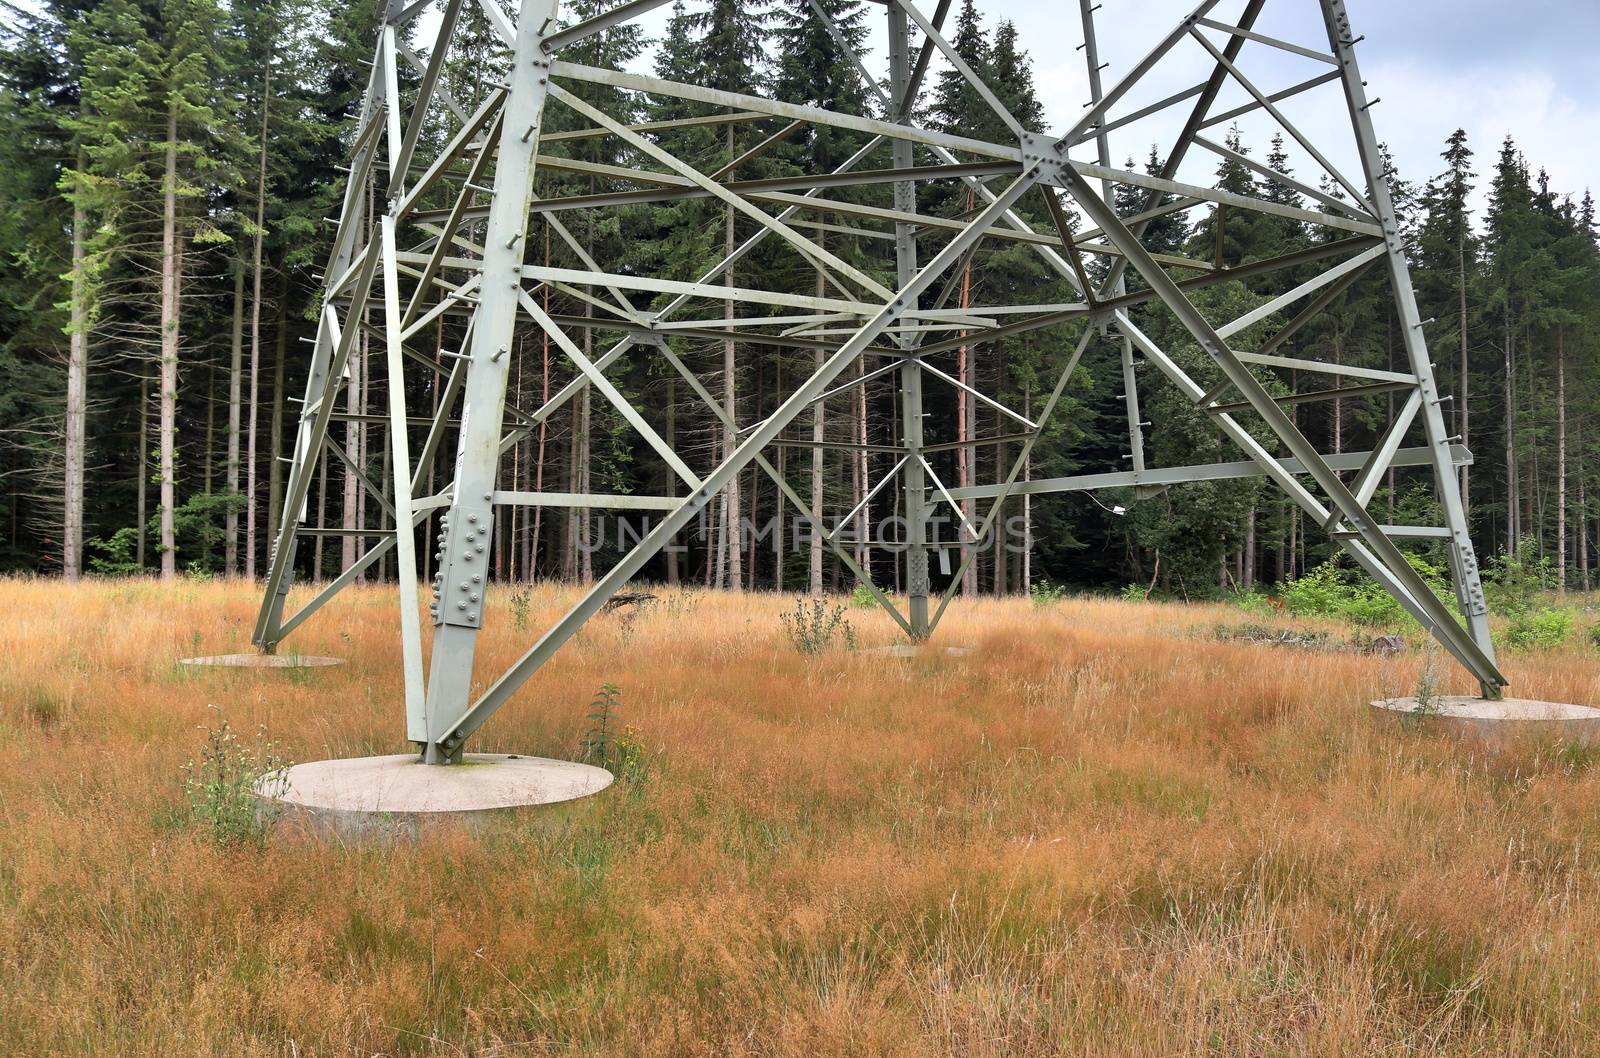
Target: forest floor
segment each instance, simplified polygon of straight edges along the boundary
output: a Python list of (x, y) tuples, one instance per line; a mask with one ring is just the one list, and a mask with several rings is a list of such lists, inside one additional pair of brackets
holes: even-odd
[[(186, 806), (184, 772), (220, 715), (247, 746), (261, 729), (293, 761), (402, 751), (402, 711), (393, 591), (352, 589), (301, 629), (285, 648), (349, 658), (345, 667), (306, 671), (187, 669), (177, 657), (247, 650), (256, 590), (242, 583), (60, 582), (0, 581), (0, 971), (0, 1018), (7, 1054), (139, 1056), (598, 1055), (1576, 1055), (1600, 1052), (1600, 753), (1541, 743), (1487, 751), (1370, 716), (1369, 699), (1413, 692), (1430, 662), (1420, 648), (1393, 657), (1218, 638), (1237, 609), (1100, 600), (957, 602), (937, 638), (974, 651), (899, 659), (841, 648), (802, 655), (779, 624), (791, 598), (674, 593), (632, 618), (599, 617), (483, 729), (474, 749), (574, 757), (597, 689), (614, 682), (637, 765), (605, 793), (570, 806), (503, 816), (475, 833), (442, 828), (421, 840), (318, 840), (280, 825), (266, 842), (219, 846)], [(1556, 650), (1505, 657), (1518, 695), (1600, 705), (1600, 653), (1583, 636)], [(574, 593), (540, 586), (516, 603), (507, 589), (493, 595), (479, 671), (506, 666)], [(885, 615), (849, 608), (861, 648), (896, 641)], [(1442, 663), (1443, 692), (1473, 689)]]

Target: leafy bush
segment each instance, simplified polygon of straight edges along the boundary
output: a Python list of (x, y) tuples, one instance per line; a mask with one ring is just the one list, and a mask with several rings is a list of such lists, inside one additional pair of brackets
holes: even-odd
[[(1331, 559), (1284, 586), (1282, 593), (1285, 608), (1294, 615), (1336, 618), (1363, 625), (1388, 627), (1410, 623), (1411, 617), (1397, 600), (1359, 569), (1341, 567)], [(1442, 570), (1409, 552), (1406, 557), (1412, 566), (1442, 601), (1452, 604)]]
[(135, 527), (126, 526), (117, 530), (108, 538), (91, 538), (87, 543), (89, 570), (94, 573), (109, 576), (125, 576), (140, 573), (144, 567), (136, 560), (138, 531)]
[(185, 791), (191, 823), (202, 827), (215, 844), (226, 847), (247, 843), (261, 844), (281, 811), (275, 797), (286, 789), (288, 763), (279, 756), (275, 747), (261, 732), (254, 747), (240, 741), (219, 709), (215, 724), (206, 729), (208, 738), (199, 758), (185, 763)]
[(792, 612), (781, 614), (780, 621), (787, 637), (799, 653), (809, 655), (816, 654), (828, 649), (839, 639), (849, 650), (856, 647), (855, 631), (846, 616), (844, 606), (836, 605), (830, 608), (824, 600), (797, 598)]
[(1148, 601), (1149, 596), (1146, 589), (1138, 584), (1127, 584), (1120, 594), (1123, 600), (1133, 602), (1139, 602)]
[(1031, 601), (1035, 607), (1046, 608), (1062, 602), (1066, 597), (1067, 593), (1064, 587), (1054, 584), (1047, 580), (1042, 580), (1030, 586), (1029, 592)]
[[(178, 553), (191, 557), (185, 568), (186, 575), (194, 579), (202, 579), (219, 571), (227, 514), (242, 512), (245, 498), (239, 494), (201, 493), (191, 497), (172, 511), (174, 532)], [(144, 572), (145, 566), (137, 560), (138, 529), (134, 526), (124, 526), (105, 538), (94, 538), (87, 541), (89, 572), (109, 576), (128, 576)], [(160, 555), (160, 520), (157, 514), (146, 523), (147, 550), (150, 556)]]
[(852, 607), (859, 608), (871, 608), (877, 605), (877, 600), (871, 588), (864, 584), (859, 584), (853, 590), (850, 597)]
[(1281, 607), (1281, 603), (1276, 605), (1269, 597), (1258, 592), (1240, 590), (1232, 593), (1230, 601), (1243, 612), (1255, 616), (1265, 617), (1274, 615)]
[(1554, 566), (1548, 556), (1538, 558), (1536, 542), (1529, 538), (1523, 538), (1514, 551), (1502, 553), (1489, 563), (1484, 573), (1484, 581), (1489, 603), (1493, 609), (1503, 614), (1512, 615), (1531, 610), (1535, 607), (1540, 594), (1553, 588), (1556, 581)]
[(1555, 608), (1535, 608), (1517, 611), (1511, 615), (1505, 633), (1506, 642), (1511, 646), (1526, 649), (1548, 649), (1561, 645), (1571, 637), (1575, 621), (1574, 615), (1570, 610)]
[(1404, 612), (1398, 602), (1359, 572), (1342, 568), (1330, 560), (1309, 571), (1303, 576), (1286, 584), (1282, 592), (1286, 610), (1297, 616), (1334, 618), (1350, 620), (1362, 624), (1385, 624), (1399, 622)]

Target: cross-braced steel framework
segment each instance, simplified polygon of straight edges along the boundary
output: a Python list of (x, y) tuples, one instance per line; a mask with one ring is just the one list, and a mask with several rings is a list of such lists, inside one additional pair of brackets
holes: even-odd
[[(942, 592), (929, 584), (930, 513), (947, 505), (968, 541), (985, 539), (1009, 496), (1264, 476), (1329, 534), (1478, 680), (1488, 697), (1502, 690), (1456, 475), (1469, 456), (1449, 438), (1403, 251), (1402, 239), (1343, 0), (1274, 0), (1321, 17), (1326, 40), (1294, 44), (1255, 29), (1267, 0), (1204, 0), (1119, 78), (1107, 79), (1095, 32), (1096, 3), (1080, 0), (1091, 98), (1075, 124), (1056, 135), (1024, 127), (943, 35), (949, 0), (928, 15), (909, 0), (877, 0), (887, 22), (888, 77), (880, 83), (821, 5), (811, 5), (872, 101), (863, 113), (846, 113), (563, 60), (564, 50), (667, 2), (628, 0), (589, 20), (563, 25), (556, 0), (525, 0), (509, 15), (492, 0), (477, 2), (511, 53), (506, 78), (471, 112), (454, 100), (441, 79), (468, 0), (444, 0), (432, 49), (419, 56), (403, 29), (434, 1), (392, 2), (382, 25), (351, 159), (279, 530), (254, 640), (267, 651), (391, 549), (397, 559), (408, 737), (433, 764), (458, 760), (465, 740), (752, 463), (914, 640), (930, 635), (958, 590), (972, 547)], [(476, 697), (470, 692), (497, 511), (513, 504), (658, 512), (652, 527), (521, 658)], [(606, 400), (682, 484), (662, 495), (603, 495), (500, 490), (501, 456), (586, 387)], [(694, 197), (714, 199), (735, 212), (751, 234), (694, 283), (644, 276), (593, 260), (561, 215)], [(869, 448), (885, 467), (859, 504), (898, 486), (907, 612), (873, 586), (839, 533), (860, 510), (820, 519), (764, 454), (773, 447)], [(1130, 467), (1071, 477), (1025, 481), (1023, 472), (1087, 349), (1100, 340), (1120, 345)], [(284, 613), (300, 539), (311, 532), (307, 497), (323, 459), (342, 461), (382, 505), (391, 525), (359, 559), (290, 617)], [(1197, 149), (1264, 173), (1263, 165), (1215, 141), (1213, 129), (1246, 114), (1269, 117), (1322, 171), (1334, 192), (1276, 173), (1317, 210), (1182, 183), (1179, 167)], [(1303, 223), (1322, 237), (1296, 253), (1235, 266), (1150, 253), (1142, 237), (1154, 218), (1200, 209), (1263, 212)], [(1287, 343), (1370, 268), (1385, 272), (1405, 350), (1404, 367), (1383, 371), (1319, 360)], [(812, 350), (819, 363), (769, 415), (736, 423), (674, 345), (732, 337), (747, 351)], [(700, 469), (672, 447), (606, 374), (623, 357), (659, 357), (737, 440)], [(1037, 404), (1022, 412), (949, 371), (954, 350), (1028, 332), (1068, 333), (1070, 354)], [(1174, 385), (1243, 453), (1241, 462), (1147, 467), (1139, 387)], [(950, 304), (957, 278), (981, 243), (1023, 245), (1076, 291), (1069, 304)], [(875, 382), (896, 389), (893, 445), (844, 445), (786, 433), (813, 405)], [(1295, 425), (1292, 403), (1393, 393), (1394, 415), (1371, 452), (1320, 454)], [(968, 83), (1013, 139), (998, 142), (919, 126), (914, 103), (936, 55)], [(741, 180), (743, 163), (806, 125), (857, 133), (861, 146), (831, 173)], [(532, 411), (507, 403), (509, 356), (519, 331), (543, 332), (575, 368), (571, 380)], [(662, 148), (663, 128), (731, 122), (771, 132), (754, 149), (710, 173)], [(1320, 92), (1341, 95), (1360, 169), (1347, 175), (1283, 112), (1287, 100)], [(1010, 424), (996, 437), (935, 441), (925, 435), (924, 386), (954, 386)], [(1431, 470), (1442, 525), (1387, 525), (1368, 505), (1393, 466)], [(1189, 296), (1200, 287), (1277, 272), (1295, 277), (1294, 286), (1237, 319), (1211, 320)], [(1109, 134), (1142, 121), (1182, 119), (1158, 173), (1126, 171), (1112, 165)], [(1217, 371), (1218, 383), (1204, 387), (1135, 323), (1128, 310), (1144, 304), (1171, 312)], [(582, 84), (694, 103), (701, 116), (633, 126), (583, 98)], [(393, 479), (382, 489), (333, 440), (329, 424), (349, 417), (385, 424)], [(1009, 444), (1009, 474), (990, 484), (950, 489), (935, 468), (957, 446)], [(361, 331), (383, 351), (385, 408), (337, 413)], [(414, 530), (431, 510), (440, 512), (430, 664), (425, 668)], [(791, 255), (822, 282), (808, 293), (744, 271), (732, 286), (726, 274), (760, 244)], [(1396, 541), (1435, 538), (1447, 546), (1459, 617), (1411, 567)], [(1203, 53), (1207, 77), (1182, 90), (1135, 105), (1182, 50)], [(602, 178), (612, 190), (535, 200), (534, 172), (541, 168)], [(955, 219), (918, 212), (917, 185), (938, 182), (970, 192), (975, 208)], [(847, 231), (885, 249), (881, 268), (863, 267), (826, 248), (823, 232)], [(1251, 58), (1291, 56), (1316, 72), (1286, 87), (1258, 85)], [(1276, 398), (1263, 381), (1283, 370), (1328, 375), (1338, 388)], [(437, 410), (423, 416), (405, 400), (407, 366), (437, 375)], [(544, 225), (568, 251), (567, 266), (537, 265), (526, 251), (531, 226)], [(607, 137), (631, 166), (588, 163), (566, 148)], [(460, 352), (436, 355), (429, 327), (442, 316), (465, 326)], [(1016, 209), (1028, 195), (1041, 197), (1054, 226), (1040, 231)], [(551, 135), (541, 131), (550, 108), (568, 108), (580, 127)], [(1113, 205), (1117, 186), (1144, 192), (1144, 209), (1125, 217)], [(550, 314), (543, 291), (586, 305), (584, 316)], [(892, 206), (846, 192), (890, 184)], [(617, 336), (598, 357), (572, 334)], [(1229, 340), (1261, 329), (1276, 327), (1248, 350)], [(454, 469), (443, 471), (442, 447), (454, 437)], [(436, 465), (446, 483), (424, 493)], [(1220, 111), (1225, 91), (1243, 102)]]

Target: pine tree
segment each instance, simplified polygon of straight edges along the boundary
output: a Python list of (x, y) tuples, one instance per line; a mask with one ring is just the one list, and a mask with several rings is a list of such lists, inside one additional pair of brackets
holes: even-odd
[[(1456, 350), (1456, 426), (1463, 445), (1470, 445), (1471, 321), (1468, 296), (1478, 264), (1478, 241), (1472, 229), (1469, 201), (1475, 178), (1465, 131), (1458, 129), (1450, 136), (1441, 157), (1446, 161), (1446, 170), (1427, 184), (1422, 199), (1424, 218), (1418, 237), (1416, 286), (1420, 303), (1432, 311), (1425, 314), (1449, 322), (1432, 335), (1436, 343), (1453, 342)], [(1463, 466), (1460, 483), (1463, 505), (1470, 511), (1469, 475)]]

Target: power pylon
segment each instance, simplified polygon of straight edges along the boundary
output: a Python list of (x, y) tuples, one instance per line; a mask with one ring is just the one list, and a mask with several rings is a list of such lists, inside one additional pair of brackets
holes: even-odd
[[(472, 108), (451, 97), (440, 76), (461, 53), (463, 0), (444, 0), (431, 50), (419, 56), (406, 41), (426, 3), (393, 3), (385, 14), (357, 131), (277, 538), (254, 640), (266, 651), (391, 550), (398, 568), (408, 738), (432, 764), (459, 759), (464, 741), (742, 472), (754, 466), (913, 640), (932, 634), (1008, 498), (1260, 476), (1274, 483), (1497, 698), (1506, 681), (1497, 668), (1456, 475), (1471, 456), (1449, 436), (1407, 268), (1402, 236), (1343, 0), (1274, 0), (1321, 20), (1317, 42), (1283, 41), (1254, 29), (1267, 0), (1204, 0), (1117, 78), (1104, 74), (1091, 0), (1080, 0), (1090, 97), (1076, 123), (1054, 135), (1024, 126), (942, 35), (948, 0), (930, 16), (909, 0), (884, 1), (889, 75), (881, 83), (820, 4), (811, 10), (858, 73), (870, 106), (854, 114), (568, 61), (564, 53), (668, 1), (630, 0), (576, 24), (562, 24), (557, 0), (523, 0), (514, 12), (477, 0), (505, 49), (504, 77)], [(517, 505), (646, 512), (659, 515), (613, 566), (478, 697), (470, 694), (498, 513)], [(610, 404), (677, 484), (652, 496), (501, 490), (502, 456), (586, 387)], [(731, 254), (694, 281), (654, 277), (593, 259), (561, 216), (692, 198), (717, 200), (750, 231)], [(1126, 462), (1092, 473), (1029, 481), (1026, 469), (1087, 351), (1109, 341), (1120, 359), (1127, 424)], [(290, 617), (284, 611), (303, 536), (338, 531), (311, 525), (307, 503), (320, 461), (344, 462), (388, 515), (387, 528), (355, 530), (376, 543)], [(1372, 269), (1386, 275), (1405, 365), (1383, 371), (1333, 362), (1295, 344), (1297, 334)], [(1229, 214), (1262, 213), (1297, 222), (1318, 236), (1304, 249), (1245, 265), (1150, 252), (1143, 237), (1154, 219), (1209, 207), (1220, 242)], [(765, 416), (735, 422), (679, 352), (681, 343), (734, 337), (749, 357), (810, 350), (819, 363)], [(669, 443), (606, 374), (619, 361), (656, 357), (737, 440), (702, 467)], [(1063, 351), (1051, 385), (1022, 409), (948, 370), (955, 353), (1030, 332)], [(949, 304), (980, 244), (1024, 247), (1077, 293), (1069, 303)], [(1236, 462), (1149, 467), (1140, 396), (1173, 386), (1242, 454)], [(869, 454), (875, 480), (847, 515), (821, 518), (764, 453), (817, 447)], [(1295, 404), (1391, 394), (1392, 418), (1371, 452), (1320, 453), (1295, 424)], [(897, 408), (890, 444), (817, 440), (787, 433), (813, 405), (870, 385)], [(935, 57), (961, 76), (1009, 135), (1005, 141), (921, 127), (914, 106)], [(830, 173), (750, 180), (740, 172), (757, 155), (806, 127), (829, 127), (855, 136), (857, 150)], [(894, 496), (904, 533), (892, 543), (908, 592), (906, 613), (871, 582), (857, 555), (886, 541), (848, 542), (843, 529), (878, 495)], [(1323, 172), (1323, 188), (1274, 171), (1212, 139), (1211, 129), (1246, 114), (1268, 117)], [(520, 337), (550, 342), (573, 368), (572, 379), (531, 411), (507, 402), (508, 374)], [(716, 170), (663, 148), (665, 129), (735, 122), (772, 134)], [(1195, 185), (1177, 177), (1198, 149), (1290, 186), (1316, 209)], [(1442, 525), (1388, 525), (1371, 502), (1393, 467), (1430, 473)], [(1322, 94), (1340, 99), (1358, 168), (1347, 174), (1283, 112), (1286, 103)], [(1205, 287), (1277, 274), (1294, 284), (1236, 319), (1212, 319), (1189, 295)], [(1175, 117), (1183, 121), (1156, 173), (1113, 166), (1111, 135)], [(993, 413), (1001, 433), (958, 439), (925, 415), (926, 388), (948, 387)], [(374, 482), (329, 433), (335, 421), (370, 421), (386, 427), (390, 481)], [(1437, 539), (1448, 551), (1459, 618), (1415, 571), (1396, 542)], [(417, 526), (440, 513), (428, 666), (418, 593)], [(1170, 313), (1201, 355), (1199, 371), (1151, 338), (1129, 314), (1136, 305)], [(991, 483), (948, 486), (949, 462), (961, 448), (1004, 451), (1009, 471)], [(696, 117), (634, 125), (606, 111), (624, 92), (687, 103)], [(358, 392), (386, 397), (376, 412), (349, 398), (352, 352), (363, 339), (382, 349), (384, 385), (366, 379)], [(960, 563), (935, 592), (929, 555), (949, 553), (928, 527), (943, 508), (961, 533)], [(1204, 57), (1208, 77), (1160, 99), (1149, 88), (1184, 51)], [(606, 190), (535, 198), (536, 172), (586, 173)], [(1256, 59), (1291, 56), (1316, 72), (1286, 87), (1259, 86)], [(918, 211), (918, 186), (957, 188), (974, 206), (955, 218)], [(1266, 384), (1286, 371), (1332, 379), (1333, 387), (1283, 397)], [(570, 146), (603, 137), (633, 168), (584, 162)], [(726, 276), (759, 245), (799, 267)], [(819, 236), (841, 230), (867, 249), (848, 260)], [(530, 233), (559, 247), (565, 264), (534, 263)], [(1114, 188), (1141, 191), (1142, 208), (1118, 213)], [(576, 126), (546, 135), (546, 116), (559, 107)], [(586, 314), (547, 311), (546, 292)], [(599, 356), (573, 334), (611, 340)], [(436, 344), (446, 323), (460, 350)], [(432, 385), (426, 414), (411, 399)], [(1225, 90), (1243, 101), (1219, 110)]]

